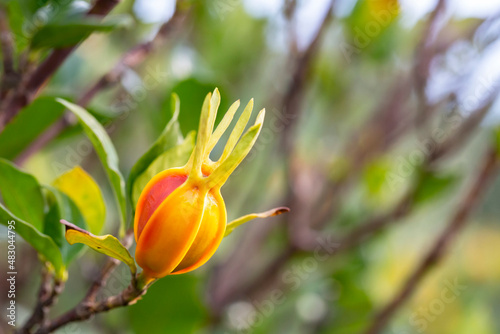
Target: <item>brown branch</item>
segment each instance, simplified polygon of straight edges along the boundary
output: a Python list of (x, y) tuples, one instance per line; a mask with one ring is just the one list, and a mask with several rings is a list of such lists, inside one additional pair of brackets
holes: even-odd
[(474, 111), (461, 123), (459, 128), (455, 131), (453, 135), (448, 138), (435, 150), (431, 153), (430, 160), (433, 163), (441, 159), (446, 155), (454, 151), (463, 144), (480, 124), (491, 108), (497, 96), (500, 86), (497, 86), (488, 98), (489, 101), (482, 107)]
[(431, 62), (436, 53), (435, 41), (439, 22), (445, 12), (447, 0), (439, 0), (428, 21), (424, 32), (423, 37), (418, 45), (415, 60), (415, 64), (413, 71), (415, 82), (415, 86), (418, 98), (418, 113), (416, 119), (418, 125), (424, 125), (433, 109), (429, 105), (428, 107), (425, 91), (430, 73)]
[(120, 307), (130, 305), (136, 302), (142, 295), (146, 293), (147, 289), (138, 289), (133, 283), (119, 294), (108, 298), (100, 302), (81, 303), (71, 310), (57, 318), (45, 324), (34, 333), (39, 334), (47, 334), (69, 323), (86, 320), (96, 314), (108, 311)]
[[(60, 120), (53, 124), (46, 130), (14, 159), (15, 163), (19, 165), (23, 165), (27, 160), (27, 159), (47, 145), (48, 143), (56, 137), (69, 125), (69, 122), (64, 115)], [(86, 107), (83, 104), (82, 107)]]
[(444, 256), (447, 250), (458, 234), (464, 227), (470, 214), (476, 206), (481, 196), (491, 183), (491, 180), (498, 170), (498, 154), (496, 148), (490, 148), (484, 159), (483, 165), (475, 181), (467, 195), (459, 206), (449, 223), (433, 245), (418, 267), (410, 276), (402, 288), (396, 295), (393, 300), (382, 309), (375, 318), (372, 324), (365, 333), (370, 334), (380, 333), (400, 307), (407, 301), (417, 287), (428, 271), (438, 263)]
[(289, 46), (288, 48), (292, 59), (295, 58), (298, 53), (297, 33), (295, 15), (297, 7), (297, 0), (286, 0), (283, 9), (283, 13), (286, 19), (288, 34), (287, 32)]
[[(154, 38), (150, 41), (142, 43), (128, 50), (109, 72), (105, 74), (100, 78), (81, 95), (77, 102), (79, 106), (86, 107), (95, 96), (100, 92), (118, 83), (125, 72), (126, 68), (131, 68), (137, 66), (144, 61), (160, 42), (166, 39), (171, 34), (177, 30), (180, 25), (184, 22), (188, 13), (188, 9), (184, 8), (184, 1), (178, 1), (177, 8), (172, 18), (167, 22), (163, 24)], [(66, 117), (62, 117), (42, 134), (15, 159), (17, 164), (21, 165), (32, 155), (44, 147), (67, 127), (70, 125)]]
[(0, 44), (2, 52), (3, 70), (4, 74), (10, 74), (14, 73), (14, 62), (13, 57), (14, 51), (12, 34), (10, 30), (8, 21), (7, 16), (3, 7), (0, 7)]
[(322, 39), (327, 29), (333, 18), (333, 9), (335, 4), (335, 0), (331, 0), (329, 5), (319, 28), (316, 34), (305, 51), (301, 53), (295, 61), (295, 66), (291, 81), (284, 95), (281, 103), (282, 107), (286, 114), (287, 119), (293, 120), (285, 125), (282, 135), (282, 141), (285, 154), (289, 154), (292, 146), (292, 134), (294, 130), (294, 126), (298, 119), (298, 114), (301, 109), (302, 102), (305, 91), (304, 87), (306, 80), (306, 75), (308, 74), (312, 61), (318, 50)]
[(64, 289), (64, 281), (54, 278), (52, 274), (44, 267), (42, 270), (42, 279), (39, 291), (37, 304), (36, 304), (32, 314), (25, 324), (17, 333), (22, 334), (29, 334), (33, 327), (44, 322), (52, 305), (56, 302), (57, 298)]
[[(21, 109), (27, 105), (34, 99), (41, 88), (46, 82), (56, 71), (74, 50), (76, 49), (77, 45), (54, 50), (40, 65), (19, 89), (8, 99), (2, 105), (0, 117), (0, 131)], [(94, 5), (86, 15), (92, 15), (98, 17), (105, 17), (119, 2), (119, 0), (97, 0)]]
[(16, 72), (14, 68), (14, 43), (11, 31), (10, 30), (8, 20), (3, 5), (0, 8), (0, 45), (2, 52), (3, 72), (3, 76), (1, 82), (0, 98), (3, 99), (6, 95), (9, 90), (16, 85), (19, 80), (19, 76)]

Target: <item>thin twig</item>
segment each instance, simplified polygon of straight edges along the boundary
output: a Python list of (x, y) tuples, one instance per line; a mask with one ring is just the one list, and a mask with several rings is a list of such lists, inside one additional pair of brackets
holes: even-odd
[(481, 196), (491, 183), (492, 177), (497, 173), (499, 160), (496, 148), (490, 148), (483, 160), (483, 165), (473, 185), (453, 216), (449, 223), (433, 245), (418, 267), (410, 276), (402, 288), (396, 295), (378, 314), (371, 325), (365, 333), (370, 334), (380, 333), (400, 307), (405, 303), (412, 294), (428, 271), (438, 263), (444, 256), (447, 250), (458, 234), (464, 227), (470, 214), (476, 206)]
[(427, 22), (423, 36), (417, 48), (415, 59), (415, 65), (413, 71), (415, 82), (415, 86), (418, 98), (418, 113), (416, 119), (418, 125), (424, 125), (433, 109), (428, 105), (425, 91), (430, 73), (430, 67), (436, 53), (436, 48), (435, 43), (439, 23), (446, 9), (446, 4), (447, 0), (439, 0), (428, 21)]
[(55, 303), (57, 298), (64, 289), (64, 281), (57, 279), (55, 279), (52, 273), (44, 267), (42, 270), (42, 279), (39, 291), (37, 304), (36, 304), (32, 314), (25, 324), (18, 332), (20, 334), (29, 334), (33, 327), (44, 322), (52, 305)]
[(4, 74), (10, 74), (14, 73), (14, 61), (13, 57), (14, 51), (12, 34), (10, 30), (8, 20), (3, 5), (0, 9), (0, 44), (2, 52), (3, 70)]
[(146, 289), (142, 290), (137, 289), (134, 284), (131, 284), (121, 293), (115, 296), (110, 297), (100, 302), (81, 303), (71, 310), (57, 318), (47, 323), (37, 330), (34, 334), (47, 334), (69, 323), (86, 320), (96, 314), (108, 311), (116, 308), (133, 304), (147, 291)]
[(10, 30), (8, 21), (4, 6), (0, 6), (0, 45), (2, 52), (3, 71), (3, 75), (0, 86), (1, 84), (0, 98), (4, 98), (6, 94), (18, 81), (18, 75), (15, 70), (14, 65), (14, 43), (11, 31)]
[(431, 153), (430, 161), (435, 162), (443, 158), (447, 154), (452, 152), (462, 145), (473, 132), (480, 124), (491, 108), (497, 96), (500, 86), (497, 86), (490, 94), (488, 98), (489, 101), (482, 107), (472, 112), (466, 119), (462, 121), (458, 129), (454, 133), (453, 135), (448, 138)]
[(286, 114), (287, 119), (295, 120), (295, 122), (290, 122), (286, 123), (282, 134), (282, 141), (285, 153), (288, 154), (290, 152), (292, 145), (292, 134), (299, 115), (298, 114), (301, 109), (304, 91), (305, 91), (304, 87), (306, 80), (306, 76), (310, 69), (312, 61), (318, 50), (324, 35), (333, 18), (333, 10), (336, 0), (331, 0), (323, 19), (316, 34), (304, 52), (299, 55), (295, 62), (295, 67), (291, 81), (283, 97), (281, 105)]

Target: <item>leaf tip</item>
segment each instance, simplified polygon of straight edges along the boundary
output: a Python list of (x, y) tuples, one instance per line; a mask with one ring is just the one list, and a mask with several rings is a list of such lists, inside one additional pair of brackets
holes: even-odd
[(290, 208), (286, 207), (279, 207), (273, 210), (275, 211), (270, 215), (270, 217), (279, 215), (285, 213), (290, 212)]
[(263, 124), (265, 116), (266, 111), (264, 107), (259, 113), (257, 117), (255, 125), (256, 124)]

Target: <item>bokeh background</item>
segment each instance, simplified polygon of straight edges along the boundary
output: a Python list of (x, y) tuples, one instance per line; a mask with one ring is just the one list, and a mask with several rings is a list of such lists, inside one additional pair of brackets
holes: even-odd
[[(65, 62), (39, 95), (80, 101), (102, 77), (101, 84), (84, 105), (104, 124), (116, 147), (124, 175), (156, 139), (171, 116), (170, 97), (174, 91), (181, 99), (180, 125), (183, 135), (196, 128), (203, 98), (217, 86), (223, 94), (219, 117), (238, 98), (244, 103), (255, 97), (256, 109), (267, 108), (266, 125), (253, 151), (223, 188), (229, 219), (283, 205), (290, 206), (291, 213), (244, 225), (225, 240), (211, 261), (194, 272), (157, 281), (138, 304), (97, 316), (88, 322), (71, 324), (56, 333), (364, 333), (380, 315), (379, 311), (394, 299), (455, 215), (470, 202), (466, 198), (483, 165), (484, 156), (495, 143), (493, 134), (500, 118), (496, 95), (500, 70), (500, 2), (479, 0), (418, 1), (402, 0), (315, 0), (242, 0), (182, 1), (122, 0), (109, 16), (120, 16), (121, 24), (111, 32), (91, 34)], [(405, 302), (398, 306), (380, 333), (500, 334), (500, 235), (498, 199), (500, 184), (493, 176), (480, 189), (466, 226), (452, 237), (443, 257), (428, 269)], [(101, 185), (108, 206), (105, 233), (116, 233), (117, 218), (111, 191), (100, 163), (75, 121), (67, 116), (61, 119), (35, 120), (15, 133), (0, 133), (0, 156), (13, 160), (46, 184), (75, 165), (82, 165)], [(29, 7), (29, 1), (5, 1), (9, 19), (17, 24), (16, 45), (21, 51), (34, 32), (59, 14), (58, 1), (47, 1), (38, 7)], [(69, 268), (69, 281), (51, 315), (60, 314), (80, 301), (105, 258), (89, 250)], [(26, 245), (17, 254), (22, 267), (18, 280), (20, 322), (32, 308), (40, 279), (36, 254)], [(107, 284), (105, 295), (120, 292), (129, 283), (128, 268), (120, 266)], [(84, 10), (91, 5), (84, 1), (63, 1), (72, 11)], [(43, 48), (27, 55), (40, 60), (49, 53)], [(46, 138), (29, 135), (50, 128)]]

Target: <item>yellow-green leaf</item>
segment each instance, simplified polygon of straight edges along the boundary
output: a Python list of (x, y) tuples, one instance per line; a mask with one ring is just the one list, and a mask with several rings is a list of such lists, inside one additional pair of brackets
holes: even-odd
[(90, 232), (94, 234), (100, 233), (105, 222), (105, 206), (102, 194), (99, 187), (92, 177), (81, 168), (82, 167), (77, 166), (60, 176), (53, 182), (53, 186), (68, 196), (76, 205), (84, 217)]
[(60, 222), (66, 226), (66, 232), (65, 236), (67, 241), (72, 245), (76, 243), (81, 243), (86, 245), (98, 252), (119, 260), (128, 265), (134, 276), (137, 270), (134, 260), (128, 251), (118, 239), (111, 235), (97, 236), (87, 231), (80, 228), (79, 227), (64, 220)]
[(232, 221), (227, 224), (225, 233), (224, 237), (225, 237), (232, 233), (234, 229), (243, 224), (251, 220), (258, 218), (265, 218), (275, 216), (290, 211), (290, 209), (286, 207), (278, 207), (264, 212), (258, 213), (254, 213), (243, 216)]

